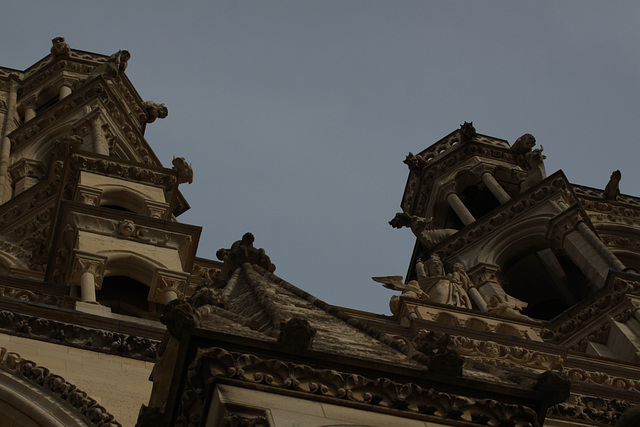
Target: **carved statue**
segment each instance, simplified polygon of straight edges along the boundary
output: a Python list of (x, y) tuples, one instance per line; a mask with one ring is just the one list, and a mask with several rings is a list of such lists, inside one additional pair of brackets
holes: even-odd
[(611, 174), (610, 179), (605, 188), (603, 194), (603, 198), (607, 200), (611, 200), (615, 201), (620, 194), (619, 185), (621, 178), (621, 173), (618, 169)]
[(152, 101), (146, 101), (142, 104), (146, 114), (146, 123), (153, 123), (157, 118), (163, 119), (168, 116), (168, 111), (167, 107), (163, 104), (159, 104)]
[(226, 278), (230, 277), (234, 270), (246, 262), (258, 265), (270, 272), (275, 271), (276, 267), (271, 263), (270, 259), (262, 248), (258, 249), (252, 245), (255, 239), (252, 233), (248, 232), (243, 235), (241, 240), (234, 242), (230, 249), (219, 249), (216, 253), (217, 258), (224, 262), (224, 269), (223, 273)]
[(110, 79), (114, 78), (123, 73), (126, 69), (131, 55), (127, 50), (120, 50), (108, 58), (106, 63), (104, 63), (99, 66), (87, 77), (87, 82), (98, 76), (102, 75), (106, 78)]
[(471, 141), (473, 137), (477, 136), (476, 130), (473, 125), (473, 122), (463, 122), (465, 123), (460, 126), (461, 142), (464, 143)]
[(543, 147), (542, 148), (533, 150), (526, 154), (526, 161), (527, 175), (524, 181), (521, 182), (521, 191), (524, 191), (536, 185), (546, 177), (546, 172), (543, 161), (547, 156), (542, 155)]
[(517, 139), (511, 147), (511, 150), (517, 153), (522, 154), (526, 154), (532, 150), (535, 145), (536, 141), (535, 137), (528, 132)]
[(124, 237), (128, 237), (132, 236), (135, 231), (135, 225), (133, 221), (129, 219), (124, 219), (124, 220), (118, 223), (118, 233)]
[(177, 179), (179, 184), (182, 183), (187, 183), (191, 184), (193, 181), (193, 170), (191, 165), (186, 162), (184, 157), (174, 157), (172, 161), (173, 167), (172, 169), (176, 170), (178, 173)]
[(425, 263), (418, 261), (416, 267), (418, 282), (422, 290), (426, 292), (431, 301), (439, 303), (453, 305), (458, 307), (473, 308), (464, 285), (459, 282), (451, 275), (447, 276), (445, 272), (444, 266), (438, 255), (433, 254), (426, 263), (426, 272), (425, 269)]
[(454, 229), (438, 229), (432, 227), (433, 220), (411, 215), (405, 212), (397, 213), (393, 219), (388, 223), (395, 228), (410, 227), (413, 233), (424, 246), (428, 249), (430, 249), (459, 231)]
[(487, 312), (490, 313), (523, 320), (532, 320), (528, 317), (520, 312), (529, 305), (525, 302), (524, 302), (506, 294), (502, 297), (495, 295), (491, 297), (487, 305)]
[(70, 53), (70, 47), (65, 41), (65, 37), (56, 37), (52, 39), (52, 47), (50, 51), (54, 58), (59, 57), (68, 57)]
[[(390, 289), (402, 292), (401, 296), (427, 301), (431, 298), (421, 289), (419, 283), (413, 280), (404, 285), (402, 276), (384, 276), (382, 277), (372, 277), (373, 280), (379, 283), (382, 283), (384, 287)], [(400, 296), (396, 295), (392, 296), (389, 304), (391, 311), (394, 315), (398, 313)]]

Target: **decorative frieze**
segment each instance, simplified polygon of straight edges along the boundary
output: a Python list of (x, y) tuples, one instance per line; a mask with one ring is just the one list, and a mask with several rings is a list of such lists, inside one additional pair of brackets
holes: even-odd
[(537, 371), (558, 370), (562, 370), (564, 363), (564, 359), (562, 356), (529, 349), (523, 347), (510, 345), (504, 345), (491, 341), (473, 339), (462, 336), (451, 337), (455, 343), (458, 350), (462, 356), (468, 357), (478, 362), (511, 368)]
[(400, 383), (387, 378), (369, 378), (353, 373), (345, 373), (330, 369), (318, 369), (307, 365), (273, 359), (265, 359), (252, 354), (230, 352), (221, 348), (213, 347), (198, 350), (194, 360), (189, 366), (185, 385), (179, 403), (176, 426), (196, 425), (202, 421), (209, 390), (217, 377), (229, 378), (257, 386), (288, 390), (305, 394), (335, 399), (337, 404), (341, 401), (426, 415), (438, 419), (456, 420), (491, 425), (501, 425), (508, 422), (512, 426), (537, 426), (537, 413), (532, 409), (522, 405), (506, 404), (490, 398), (476, 398), (440, 392), (432, 388), (424, 388), (415, 383)]
[(76, 324), (62, 322), (41, 317), (22, 314), (9, 310), (0, 310), (0, 332), (65, 345), (113, 354), (150, 361), (154, 360), (156, 351), (159, 344), (159, 340), (134, 335), (130, 335), (106, 330), (80, 326)]

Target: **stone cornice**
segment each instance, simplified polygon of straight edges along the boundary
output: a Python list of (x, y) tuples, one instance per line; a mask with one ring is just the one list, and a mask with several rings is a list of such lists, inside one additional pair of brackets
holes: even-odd
[[(194, 226), (117, 211), (65, 200), (60, 206), (58, 220), (59, 227), (52, 243), (50, 259), (51, 267), (47, 269), (47, 278), (57, 283), (63, 283), (75, 242), (75, 237), (79, 231), (87, 231), (91, 233), (135, 241), (141, 243), (161, 247), (174, 249), (178, 252), (184, 271), (191, 271), (201, 231), (201, 227)], [(119, 231), (120, 225), (125, 220), (130, 220), (134, 228), (130, 235), (124, 235)]]
[[(611, 271), (607, 280), (608, 284), (589, 301), (580, 304), (572, 310), (569, 319), (566, 315), (549, 325), (547, 329), (541, 330), (541, 335), (544, 340), (551, 343), (574, 343), (570, 348), (580, 351), (584, 351), (587, 339), (601, 341), (602, 335), (608, 333), (601, 328), (607, 328), (607, 323), (596, 329), (586, 326), (597, 324), (606, 315), (611, 313), (613, 309), (618, 308), (614, 316), (622, 316), (626, 317), (631, 315), (631, 308), (625, 309), (622, 305), (627, 294), (634, 295), (640, 295), (640, 280), (632, 275)], [(581, 336), (588, 332), (588, 337)], [(579, 341), (575, 343), (577, 335)]]
[[(513, 426), (527, 426), (538, 425), (536, 410), (520, 404), (501, 403), (493, 398), (477, 398), (438, 391), (429, 385), (420, 385), (416, 382), (402, 382), (382, 377), (372, 378), (357, 374), (313, 367), (306, 364), (267, 358), (253, 354), (228, 351), (219, 347), (198, 349), (186, 373), (185, 386), (181, 393), (180, 406), (175, 415), (175, 426), (182, 426), (202, 416), (213, 383), (221, 379), (234, 380), (249, 387), (257, 386), (278, 392), (304, 394), (310, 398), (324, 400), (335, 404), (362, 405), (369, 410), (373, 407), (379, 410), (397, 410), (412, 415), (434, 420), (454, 420), (493, 425), (509, 420)], [(537, 396), (535, 392), (531, 392), (532, 404)]]
[(16, 353), (10, 352), (4, 348), (0, 347), (0, 369), (10, 373), (41, 390), (46, 396), (51, 395), (73, 408), (89, 425), (99, 427), (116, 427), (122, 425), (95, 400), (60, 376), (50, 372), (46, 367), (42, 367), (31, 361), (23, 359)]

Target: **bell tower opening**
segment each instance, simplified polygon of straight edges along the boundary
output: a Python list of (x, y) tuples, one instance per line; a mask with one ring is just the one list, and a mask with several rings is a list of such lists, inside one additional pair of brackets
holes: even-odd
[(544, 251), (538, 251), (522, 257), (503, 270), (506, 281), (504, 288), (506, 293), (529, 304), (522, 310), (523, 314), (535, 319), (544, 320), (550, 320), (559, 315), (584, 298), (589, 292), (588, 280), (580, 270), (570, 259), (561, 255), (554, 255), (558, 262), (551, 266), (545, 259)]
[(101, 304), (110, 308), (113, 313), (142, 318), (157, 320), (160, 314), (156, 303), (147, 301), (149, 289), (145, 284), (125, 276), (107, 276), (103, 280), (101, 289), (96, 291), (96, 300)]

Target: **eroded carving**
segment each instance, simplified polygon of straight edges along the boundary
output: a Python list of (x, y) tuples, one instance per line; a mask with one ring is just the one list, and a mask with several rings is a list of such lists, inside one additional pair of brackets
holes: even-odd
[(193, 181), (193, 170), (190, 164), (187, 163), (183, 157), (174, 157), (172, 161), (173, 169), (177, 171), (177, 183), (187, 183), (191, 184)]
[(525, 154), (530, 153), (534, 146), (535, 146), (536, 140), (534, 136), (528, 133), (526, 133), (517, 139), (510, 149), (519, 154)]
[(424, 218), (409, 214), (405, 212), (396, 213), (395, 217), (388, 222), (392, 227), (397, 228), (410, 227), (413, 233), (424, 246), (429, 249), (440, 243), (459, 231), (458, 230), (452, 229), (438, 229), (433, 226), (433, 219)]
[(444, 304), (453, 305), (458, 307), (473, 308), (463, 283), (457, 281), (454, 277), (461, 277), (459, 271), (456, 276), (446, 274), (444, 266), (438, 255), (434, 254), (424, 263), (420, 260), (416, 263), (416, 269), (418, 282), (422, 290), (425, 291), (431, 301)]
[(213, 383), (215, 378), (219, 376), (275, 388), (286, 389), (363, 404), (395, 409), (412, 413), (421, 413), (449, 420), (453, 419), (470, 422), (476, 422), (481, 419), (488, 425), (500, 425), (525, 426), (535, 425), (537, 415), (533, 409), (522, 405), (505, 404), (492, 399), (483, 399), (445, 393), (429, 388), (424, 388), (414, 383), (401, 383), (385, 378), (371, 379), (354, 373), (344, 373), (334, 370), (317, 369), (307, 365), (271, 359), (266, 359), (250, 354), (230, 352), (218, 347), (198, 350), (195, 358), (188, 368), (186, 382), (178, 410), (176, 426), (186, 426), (190, 423), (199, 423), (203, 416), (207, 395), (207, 385)]
[(68, 57), (70, 53), (70, 47), (65, 41), (65, 37), (56, 37), (52, 39), (52, 46), (50, 52), (54, 58), (64, 57)]
[(612, 173), (609, 181), (606, 186), (603, 193), (603, 198), (606, 200), (610, 200), (615, 201), (620, 194), (619, 185), (621, 178), (621, 173), (618, 169)]
[(258, 265), (270, 272), (275, 271), (276, 266), (271, 263), (270, 259), (262, 248), (259, 249), (252, 246), (255, 239), (252, 233), (248, 232), (243, 235), (242, 239), (233, 243), (230, 249), (219, 249), (216, 253), (217, 258), (224, 262), (223, 275), (228, 278), (233, 272), (237, 268), (246, 262)]
[(167, 107), (163, 104), (159, 104), (152, 101), (145, 101), (143, 104), (143, 108), (146, 114), (145, 122), (149, 124), (154, 122), (157, 119), (165, 119), (168, 115), (168, 111)]
[[(419, 284), (416, 280), (412, 280), (405, 284), (403, 282), (403, 276), (385, 276), (383, 277), (372, 277), (373, 280), (379, 283), (382, 283), (384, 287), (390, 289), (402, 292), (401, 296), (406, 297), (413, 298), (425, 301), (429, 301), (429, 296), (421, 289)], [(399, 311), (399, 301), (400, 297), (399, 295), (392, 296), (389, 304), (391, 312), (395, 315), (397, 315)]]

